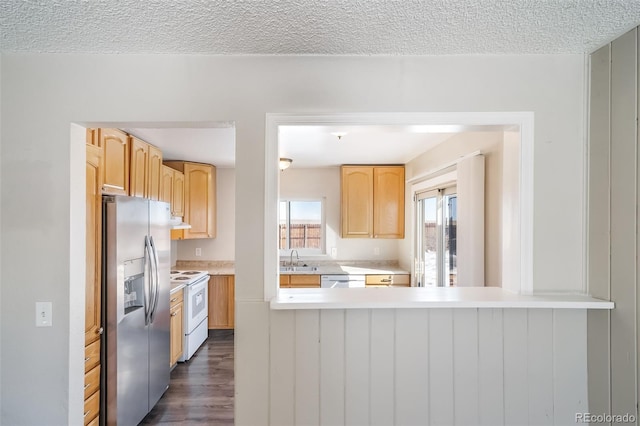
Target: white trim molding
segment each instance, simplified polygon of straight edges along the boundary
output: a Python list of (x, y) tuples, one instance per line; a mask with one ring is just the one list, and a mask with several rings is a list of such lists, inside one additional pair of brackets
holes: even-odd
[(512, 232), (519, 235), (519, 250), (503, 252), (503, 266), (517, 264), (518, 268), (510, 268), (507, 274), (503, 274), (502, 288), (511, 292), (525, 294), (533, 294), (533, 245), (534, 167), (534, 112), (441, 112), (437, 113), (409, 112), (378, 113), (338, 113), (316, 114), (266, 113), (265, 156), (265, 195), (264, 204), (265, 218), (264, 293), (265, 301), (269, 301), (278, 295), (277, 205), (279, 188), (278, 149), (278, 130), (280, 126), (291, 125), (323, 125), (327, 126), (350, 125), (447, 125), (464, 127), (485, 126), (500, 126), (504, 129), (519, 130), (520, 137), (519, 186), (519, 202), (513, 204), (513, 216), (520, 219), (514, 223)]

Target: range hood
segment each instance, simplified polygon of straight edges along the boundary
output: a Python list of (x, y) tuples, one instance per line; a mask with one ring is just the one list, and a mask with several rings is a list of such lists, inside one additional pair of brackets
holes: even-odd
[(191, 225), (184, 222), (183, 223), (182, 217), (174, 216), (172, 216), (170, 221), (171, 229), (190, 229)]

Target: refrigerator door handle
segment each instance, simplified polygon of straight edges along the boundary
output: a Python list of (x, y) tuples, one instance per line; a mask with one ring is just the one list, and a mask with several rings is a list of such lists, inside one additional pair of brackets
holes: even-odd
[(145, 235), (145, 266), (144, 264), (146, 278), (144, 284), (144, 298), (145, 320), (145, 325), (148, 325), (150, 321), (151, 304), (152, 296), (153, 298), (151, 283), (153, 280), (153, 269), (151, 247), (149, 238)]
[(151, 250), (152, 260), (154, 266), (153, 283), (154, 283), (152, 301), (152, 307), (150, 313), (150, 322), (153, 323), (156, 310), (158, 305), (159, 295), (159, 261), (156, 247), (152, 237), (153, 236), (149, 237)]

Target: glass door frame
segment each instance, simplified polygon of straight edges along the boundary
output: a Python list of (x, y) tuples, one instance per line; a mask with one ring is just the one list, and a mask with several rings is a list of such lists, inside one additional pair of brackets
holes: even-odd
[(450, 195), (455, 195), (457, 192), (456, 182), (451, 182), (440, 188), (434, 188), (415, 190), (413, 195), (414, 203), (414, 266), (415, 286), (426, 287), (425, 280), (424, 244), (424, 200), (436, 198), (436, 287), (449, 287), (449, 280), (445, 275), (445, 263), (444, 218), (444, 206), (445, 196)]

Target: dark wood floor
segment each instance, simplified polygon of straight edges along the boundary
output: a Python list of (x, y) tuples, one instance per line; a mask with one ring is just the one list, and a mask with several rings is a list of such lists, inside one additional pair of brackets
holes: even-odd
[(172, 372), (169, 388), (158, 403), (140, 425), (221, 425), (230, 426), (234, 424), (234, 335), (232, 330), (211, 330), (208, 339), (190, 360), (185, 363), (179, 363)]

